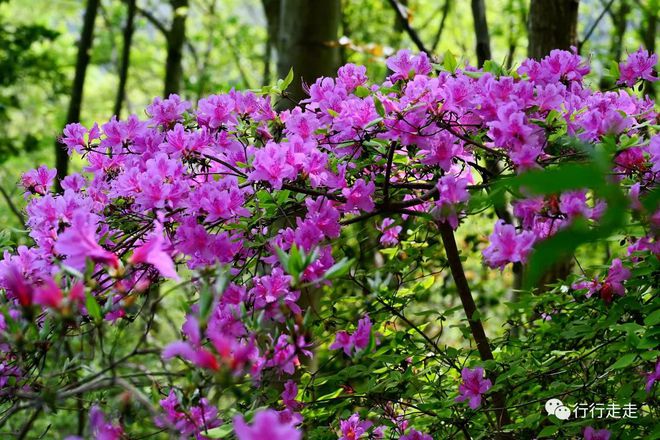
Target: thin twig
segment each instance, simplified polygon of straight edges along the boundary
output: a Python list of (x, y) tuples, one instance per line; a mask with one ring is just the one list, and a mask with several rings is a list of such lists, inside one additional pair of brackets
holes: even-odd
[(600, 14), (592, 25), (587, 31), (583, 40), (579, 42), (578, 47), (578, 53), (582, 47), (589, 39), (593, 33), (604, 16), (607, 14), (614, 2), (614, 0), (610, 0), (606, 7), (602, 10)]
[(387, 0), (393, 8), (397, 16), (400, 21), (403, 28), (416, 46), (419, 50), (426, 53), (430, 57), (431, 53), (426, 47), (420, 38), (415, 29), (410, 26), (409, 20), (409, 16), (406, 8), (397, 1), (399, 0)]
[(13, 202), (10, 196), (3, 187), (0, 186), (0, 192), (5, 200), (11, 211), (17, 218), (20, 222), (22, 226), (25, 226), (25, 219), (23, 215)]

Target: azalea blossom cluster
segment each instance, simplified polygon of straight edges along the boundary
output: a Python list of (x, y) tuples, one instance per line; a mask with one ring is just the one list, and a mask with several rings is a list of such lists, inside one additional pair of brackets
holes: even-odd
[[(330, 284), (343, 265), (331, 246), (349, 224), (373, 221), (380, 215), (381, 246), (396, 246), (401, 239), (400, 218), (417, 218), (457, 229), (468, 213), (471, 195), (482, 191), (495, 176), (483, 166), (484, 159), (499, 160), (502, 174), (514, 175), (555, 165), (566, 157), (580, 157), (581, 150), (557, 142), (567, 136), (593, 145), (611, 136), (635, 139), (634, 144), (616, 153), (610, 169), (629, 198), (631, 208), (648, 226), (644, 236), (629, 239), (630, 254), (659, 253), (660, 210), (645, 208), (640, 200), (657, 186), (660, 163), (660, 137), (647, 129), (657, 118), (652, 102), (624, 89), (605, 92), (591, 90), (584, 81), (590, 66), (574, 52), (554, 51), (541, 61), (526, 60), (511, 77), (472, 68), (435, 71), (427, 56), (403, 50), (387, 61), (392, 73), (383, 83), (370, 83), (364, 67), (349, 64), (339, 69), (336, 78), (322, 78), (309, 86), (309, 98), (291, 110), (275, 111), (268, 95), (234, 91), (201, 99), (195, 106), (175, 95), (152, 101), (143, 120), (136, 115), (87, 128), (78, 123), (67, 126), (60, 141), (73, 154), (81, 155), (85, 163), (82, 173), (64, 177), (59, 194), (53, 190), (55, 172), (43, 166), (24, 175), (21, 183), (26, 191), (29, 234), (33, 244), (6, 253), (0, 264), (0, 281), (6, 313), (0, 314), (2, 395), (21, 389), (32, 392), (37, 389), (28, 366), (34, 361), (17, 352), (18, 323), (42, 325), (50, 319), (63, 319), (65, 331), (91, 325), (129, 323), (137, 314), (135, 304), (162, 280), (190, 280), (199, 297), (193, 297), (178, 339), (163, 347), (160, 356), (170, 366), (179, 359), (206, 376), (222, 372), (260, 384), (292, 378), (319, 345), (332, 342), (312, 340), (304, 324), (303, 292)], [(596, 225), (607, 206), (591, 190), (575, 190), (543, 196), (526, 193), (513, 201), (514, 224), (498, 220), (483, 255), (487, 266), (501, 269), (511, 263), (525, 263), (536, 244), (579, 220)], [(281, 408), (258, 411), (250, 424), (240, 415), (232, 422), (238, 439), (300, 439), (302, 419), (295, 382), (287, 382)], [(160, 403), (162, 414), (154, 419), (154, 425), (198, 438), (223, 423), (217, 409), (204, 397), (184, 409), (180, 392), (170, 389)], [(377, 344), (370, 317), (356, 314), (354, 331), (340, 330), (330, 346), (349, 358)], [(629, 271), (616, 259), (606, 278), (574, 285), (611, 301), (614, 295), (624, 295)], [(480, 368), (463, 370), (458, 403), (466, 400), (472, 409), (478, 408), (491, 383)], [(632, 85), (640, 79), (655, 81), (654, 56), (640, 50), (621, 66), (621, 84)], [(342, 438), (361, 439), (373, 424), (355, 415), (337, 425)], [(105, 438), (119, 438), (122, 430), (93, 413), (94, 430), (106, 432)], [(428, 435), (404, 426), (400, 439), (429, 439)], [(204, 284), (205, 276), (221, 267), (224, 283)], [(376, 428), (370, 435), (376, 439), (383, 430)]]

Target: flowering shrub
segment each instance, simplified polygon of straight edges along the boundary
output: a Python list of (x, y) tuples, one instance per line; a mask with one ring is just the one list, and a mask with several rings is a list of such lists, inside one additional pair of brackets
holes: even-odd
[[(401, 51), (386, 62), (392, 73), (382, 84), (370, 83), (362, 66), (348, 65), (309, 86), (309, 97), (293, 110), (274, 111), (270, 97), (282, 94), (286, 80), (259, 93), (233, 91), (201, 99), (195, 108), (175, 95), (152, 101), (144, 121), (136, 115), (87, 128), (75, 123), (67, 127), (60, 142), (85, 160), (84, 171), (61, 180), (62, 193), (53, 192), (55, 172), (45, 167), (24, 174), (30, 244), (6, 252), (0, 266), (0, 287), (4, 292), (0, 322), (0, 381), (5, 430), (22, 433), (36, 428), (106, 439), (140, 437), (269, 439), (376, 438), (418, 439), (490, 436), (529, 438), (559, 433), (602, 439), (619, 430), (649, 436), (654, 428), (660, 312), (658, 289), (660, 137), (653, 102), (629, 89), (601, 92), (587, 86), (588, 63), (573, 52), (555, 51), (541, 61), (527, 60), (510, 74), (491, 62), (485, 69), (459, 68), (449, 53), (441, 65), (433, 65), (425, 55)], [(499, 213), (486, 246), (476, 244), (489, 268), (504, 270), (512, 264), (524, 267), (524, 290), (510, 300), (503, 332), (487, 336), (489, 304), (475, 298), (464, 258), (471, 250), (455, 231), (494, 211)], [(639, 406), (638, 418), (563, 422), (541, 411), (545, 400), (554, 397), (569, 402), (633, 403)], [(535, 290), (547, 268), (578, 253), (584, 244), (610, 249), (604, 267), (582, 268), (582, 275)], [(633, 86), (640, 80), (655, 80), (655, 58), (641, 49), (621, 65), (621, 85)], [(433, 297), (437, 307), (420, 311), (417, 299)], [(444, 336), (444, 323), (449, 321), (457, 334)], [(53, 415), (74, 411), (78, 422)]]

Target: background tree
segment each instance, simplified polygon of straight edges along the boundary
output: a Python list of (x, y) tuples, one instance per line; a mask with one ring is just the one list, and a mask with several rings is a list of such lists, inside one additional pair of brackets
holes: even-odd
[(181, 85), (183, 72), (182, 60), (183, 58), (183, 49), (186, 39), (186, 19), (188, 15), (188, 0), (171, 0), (170, 4), (172, 8), (172, 20), (171, 27), (167, 33), (167, 56), (165, 70), (165, 82), (163, 95), (166, 97), (173, 93), (179, 93)]
[[(68, 110), (65, 125), (80, 121), (81, 108), (83, 97), (83, 92), (86, 74), (91, 55), (91, 51), (93, 43), (95, 22), (99, 5), (99, 0), (88, 0), (84, 15), (83, 24), (78, 45), (78, 53), (76, 61), (75, 70)], [(57, 176), (61, 179), (68, 174), (69, 158), (66, 151), (60, 143), (56, 140), (55, 148)]]
[(312, 0), (280, 0), (278, 51), (278, 74), (280, 78), (284, 78), (292, 67), (294, 74), (294, 79), (288, 90), (288, 94), (291, 99), (289, 103), (281, 102), (285, 106), (289, 106), (305, 97), (303, 84), (311, 84), (320, 76), (333, 76), (340, 64), (340, 57), (338, 41), (338, 33), (341, 20), (341, 0), (330, 0), (319, 2)]
[(137, 9), (136, 0), (126, 0), (126, 20), (123, 31), (122, 51), (119, 74), (119, 84), (117, 88), (117, 93), (113, 113), (119, 118), (121, 115), (121, 111), (126, 92), (126, 86), (128, 78), (128, 73), (130, 61), (131, 48), (134, 29), (134, 22)]
[(490, 43), (490, 36), (488, 28), (488, 23), (486, 17), (486, 6), (484, 0), (471, 0), (471, 6), (475, 32), (476, 45), (477, 63), (478, 67), (482, 67), (485, 61), (492, 58)]
[(529, 10), (528, 57), (539, 59), (546, 55), (553, 49), (560, 49), (569, 50), (571, 46), (578, 46), (578, 14), (579, 0), (531, 0)]

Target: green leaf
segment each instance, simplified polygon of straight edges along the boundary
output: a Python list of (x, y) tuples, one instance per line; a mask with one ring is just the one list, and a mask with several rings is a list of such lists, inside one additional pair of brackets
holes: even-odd
[(626, 367), (633, 363), (637, 355), (634, 353), (630, 353), (623, 356), (617, 360), (614, 364), (609, 367), (610, 370), (621, 369)]
[(644, 319), (644, 321), (645, 325), (650, 326), (654, 326), (658, 324), (660, 324), (660, 309), (658, 309), (653, 312)]
[(325, 272), (324, 277), (326, 279), (331, 279), (338, 278), (343, 276), (347, 273), (354, 262), (354, 259), (348, 259), (344, 257)]
[(546, 437), (551, 437), (555, 435), (558, 431), (559, 427), (555, 425), (550, 425), (552, 426), (546, 426), (538, 435), (539, 438)]
[(207, 431), (199, 432), (208, 438), (215, 439), (221, 439), (226, 437), (232, 433), (233, 428), (233, 424), (224, 424), (218, 427), (214, 428)]
[(101, 309), (95, 297), (90, 292), (86, 292), (86, 301), (85, 305), (89, 315), (91, 317), (96, 321), (102, 320)]
[(371, 92), (370, 91), (367, 87), (362, 86), (358, 86), (355, 91), (354, 94), (358, 97), (363, 98), (370, 95)]
[(385, 116), (385, 109), (383, 103), (377, 98), (375, 97), (373, 98), (374, 102), (375, 110), (376, 110), (379, 116), (384, 118)]
[(283, 268), (288, 272), (289, 260), (289, 255), (280, 248), (276, 246), (276, 252), (278, 256), (278, 258)]
[(491, 60), (486, 60), (484, 63), (483, 67), (483, 71), (491, 73), (496, 76), (500, 76), (506, 74), (505, 70), (502, 65)]
[(522, 188), (539, 195), (546, 194), (553, 194), (572, 189), (593, 188), (594, 185), (605, 184), (603, 175), (599, 168), (593, 164), (568, 164), (550, 169), (529, 171), (513, 178), (500, 180), (498, 186), (503, 185), (520, 190)]
[(292, 83), (293, 79), (294, 72), (292, 66), (284, 79), (282, 81), (281, 86), (281, 90), (285, 90)]
[(647, 211), (651, 212), (655, 212), (660, 202), (660, 187), (657, 187), (648, 193), (642, 198), (641, 202)]
[(443, 67), (448, 71), (452, 73), (455, 73), (458, 63), (451, 51), (447, 50), (444, 54), (443, 61)]

